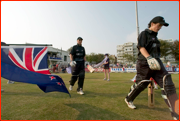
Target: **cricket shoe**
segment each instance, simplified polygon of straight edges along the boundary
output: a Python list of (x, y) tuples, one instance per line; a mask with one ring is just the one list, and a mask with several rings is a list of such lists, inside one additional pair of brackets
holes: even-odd
[(172, 116), (174, 120), (179, 120), (179, 115), (175, 113), (172, 113)]
[(136, 109), (136, 107), (131, 100), (130, 102), (129, 100), (129, 103), (125, 97), (125, 101), (129, 108), (134, 109)]
[(80, 88), (80, 90), (76, 92), (79, 93), (77, 94), (84, 95), (84, 91), (83, 93), (82, 88)]
[(173, 117), (173, 120), (179, 120), (179, 118), (175, 117)]
[(71, 90), (72, 92), (73, 87), (71, 84), (69, 87), (70, 92)]
[(106, 80), (109, 81), (110, 81), (110, 79)]
[(106, 78), (102, 79), (105, 80), (106, 80)]

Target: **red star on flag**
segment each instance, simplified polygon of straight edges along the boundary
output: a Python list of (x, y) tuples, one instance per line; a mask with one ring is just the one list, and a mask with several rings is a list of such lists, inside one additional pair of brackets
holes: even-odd
[(54, 76), (50, 76), (51, 80), (56, 79)]
[(61, 83), (59, 82), (56, 83), (61, 86)]

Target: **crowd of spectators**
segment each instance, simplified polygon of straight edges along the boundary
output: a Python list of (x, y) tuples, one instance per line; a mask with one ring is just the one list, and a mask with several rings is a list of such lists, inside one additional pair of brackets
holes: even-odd
[[(55, 62), (49, 65), (49, 70), (54, 73), (67, 73), (66, 70), (66, 68), (70, 66), (68, 62), (68, 65), (67, 66), (60, 63), (61, 62), (55, 63)], [(126, 64), (118, 63), (116, 64), (110, 64), (110, 67), (113, 68), (136, 68), (134, 65), (125, 63)], [(167, 64), (164, 64), (165, 67), (172, 67), (172, 70), (174, 73), (175, 69), (175, 68), (179, 68), (179, 67), (178, 63), (177, 65), (171, 65), (171, 64), (168, 60)], [(97, 64), (89, 64), (93, 67), (93, 66)], [(103, 66), (102, 66), (98, 68), (103, 68)], [(86, 66), (88, 65), (86, 65), (85, 68), (88, 68)]]
[(173, 66), (169, 60), (166, 65), (165, 63), (164, 66), (168, 68), (172, 68), (172, 71), (175, 72), (175, 68), (179, 68), (179, 65), (178, 64), (174, 65)]
[(49, 70), (54, 73), (66, 73), (66, 70), (67, 66), (66, 65), (62, 65), (60, 62), (56, 63), (54, 61), (54, 63), (49, 65)]

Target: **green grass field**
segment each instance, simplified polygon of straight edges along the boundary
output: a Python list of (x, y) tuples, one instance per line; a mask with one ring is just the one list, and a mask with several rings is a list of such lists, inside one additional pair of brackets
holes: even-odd
[[(84, 91), (85, 95), (80, 95), (76, 93), (77, 83), (75, 85), (73, 89), (70, 93), (71, 95), (71, 99), (68, 94), (60, 92), (55, 92), (45, 93), (39, 89), (38, 85), (24, 83), (20, 83), (16, 82), (13, 84), (7, 84), (7, 80), (1, 77), (1, 88), (5, 90), (1, 94), (1, 119), (4, 120), (172, 120), (169, 109), (162, 98), (160, 89), (155, 90), (155, 108), (149, 108), (148, 103), (147, 88), (134, 100), (134, 104), (136, 105), (137, 109), (129, 109), (124, 101), (124, 99), (129, 91), (130, 87), (133, 83), (130, 79), (134, 77), (135, 73), (110, 73), (111, 78), (110, 82), (104, 81), (103, 73), (86, 73), (84, 85)], [(178, 94), (179, 96), (179, 74), (171, 74)], [(57, 74), (62, 77), (65, 83), (67, 88), (69, 87), (69, 81), (72, 75), (65, 73), (67, 74)]]

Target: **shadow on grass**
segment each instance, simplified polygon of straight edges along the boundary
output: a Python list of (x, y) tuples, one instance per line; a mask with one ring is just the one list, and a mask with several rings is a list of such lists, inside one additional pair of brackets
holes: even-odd
[(85, 95), (88, 97), (97, 97), (101, 96), (111, 98), (120, 97), (124, 97), (124, 99), (126, 94), (127, 96), (127, 93), (102, 93), (87, 91), (85, 91)]
[(104, 79), (101, 77), (87, 77), (84, 79), (89, 79), (89, 82), (91, 80), (95, 80), (95, 81), (99, 80), (100, 81)]
[[(16, 92), (7, 92), (5, 89), (5, 92), (2, 92), (1, 95), (17, 95), (30, 96), (45, 97), (61, 98), (70, 98), (69, 95), (69, 94), (61, 92), (52, 92), (48, 93), (40, 92), (18, 92), (20, 91)], [(105, 97), (109, 98), (124, 97), (124, 99), (126, 94), (127, 96), (127, 93), (101, 93), (89, 91), (85, 91), (84, 93), (86, 94), (84, 95), (83, 96), (88, 97)], [(78, 92), (74, 91), (72, 92), (70, 91), (71, 98), (76, 98), (82, 96), (80, 95), (76, 93)]]
[(165, 110), (165, 108), (159, 108), (155, 106), (154, 108), (151, 108), (147, 106), (142, 104), (143, 105), (135, 104), (137, 108), (137, 110), (142, 108), (145, 109), (151, 109), (152, 111), (155, 110), (160, 112), (158, 113), (162, 112), (161, 113), (167, 112), (170, 113), (169, 109), (168, 111), (168, 106)]
[(41, 92), (5, 92), (7, 91), (3, 92), (2, 91), (1, 95), (14, 95), (12, 96), (16, 95), (31, 96), (35, 97), (33, 96), (38, 97), (46, 97), (61, 98), (70, 98), (69, 95), (69, 94), (61, 92), (54, 93), (54, 92), (47, 93)]
[(79, 114), (75, 120), (125, 120), (125, 119), (127, 120), (128, 118), (117, 114), (105, 109), (99, 108), (88, 104), (78, 103), (74, 103), (72, 104), (64, 104), (66, 105), (77, 110), (78, 112), (79, 110)]

